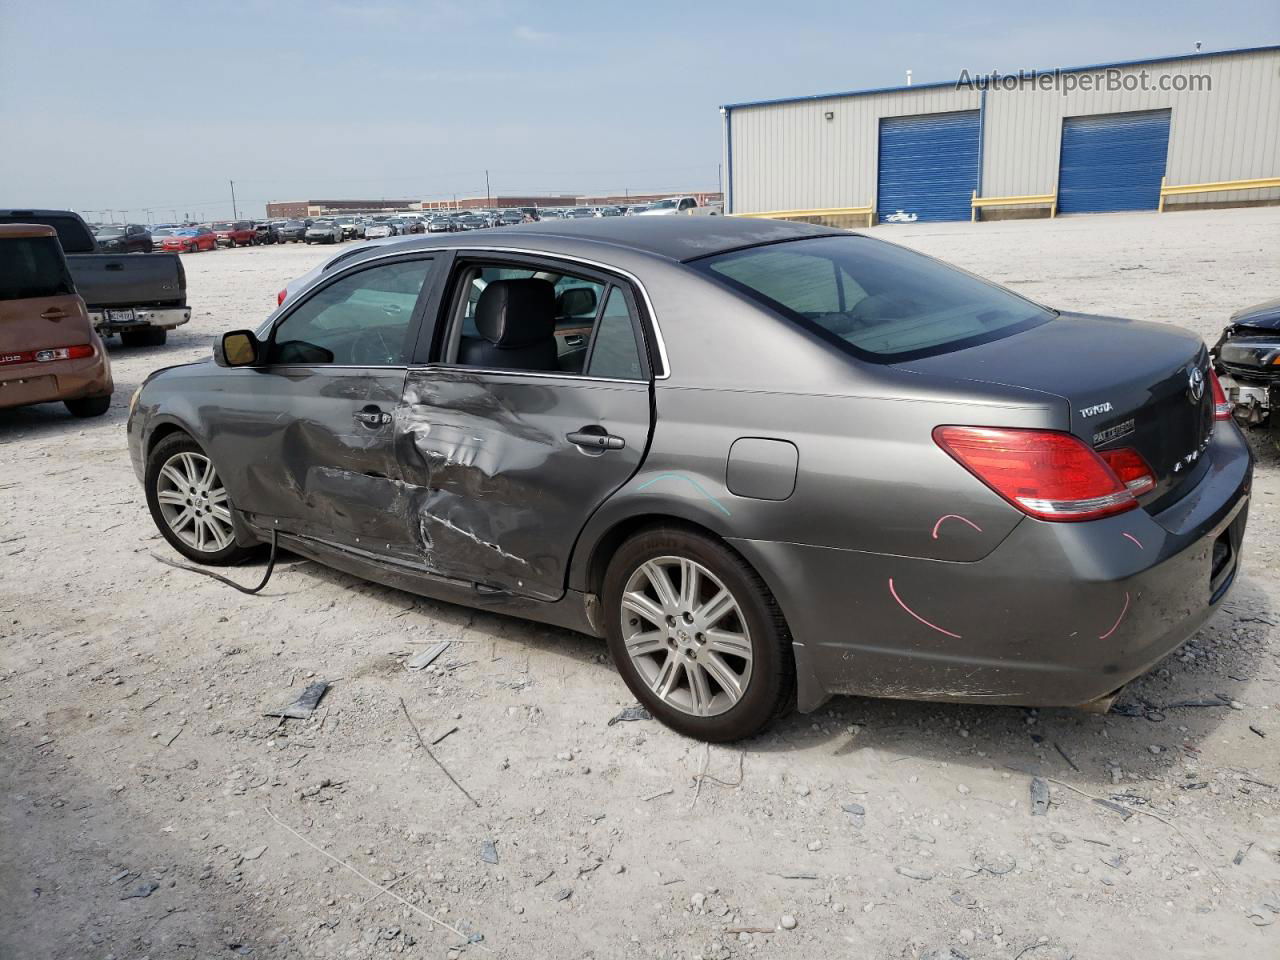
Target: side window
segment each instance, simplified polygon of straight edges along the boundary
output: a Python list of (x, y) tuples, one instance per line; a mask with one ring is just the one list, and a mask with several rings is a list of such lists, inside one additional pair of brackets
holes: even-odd
[(606, 283), (552, 270), (494, 264), (471, 266), (462, 273), (456, 302), (453, 329), (446, 355), (460, 365), (502, 369), (582, 374), (589, 344), (604, 296)]
[(625, 293), (617, 286), (611, 288), (593, 338), (587, 372), (589, 376), (635, 380), (644, 378), (634, 326)]
[(396, 366), (406, 364), (406, 342), (416, 303), (432, 267), (431, 259), (383, 264), (354, 273), (321, 288), (292, 311), (273, 331), (269, 362), (277, 364), (328, 364), (366, 366)]

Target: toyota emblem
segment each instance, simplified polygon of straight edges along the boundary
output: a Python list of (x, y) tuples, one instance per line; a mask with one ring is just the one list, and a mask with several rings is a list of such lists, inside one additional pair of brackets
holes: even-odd
[(1197, 366), (1193, 366), (1188, 369), (1188, 398), (1194, 404), (1198, 404), (1204, 396), (1205, 386), (1205, 379), (1203, 371)]

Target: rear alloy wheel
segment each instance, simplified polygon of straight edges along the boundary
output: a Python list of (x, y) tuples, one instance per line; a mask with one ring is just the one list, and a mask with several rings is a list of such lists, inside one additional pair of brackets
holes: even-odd
[(737, 554), (709, 536), (681, 529), (659, 528), (641, 534), (622, 545), (606, 574), (603, 594), (609, 645), (617, 667), (631, 691), (661, 721), (685, 735), (713, 742), (736, 740), (757, 734), (790, 708), (794, 689), (794, 668), (789, 635), (780, 612), (765, 584)]
[(160, 441), (149, 456), (146, 474), (146, 496), (153, 519), (164, 538), (185, 557), (200, 563), (218, 565), (238, 563), (254, 551), (236, 544), (227, 491), (213, 463), (194, 440), (185, 434), (174, 433)]

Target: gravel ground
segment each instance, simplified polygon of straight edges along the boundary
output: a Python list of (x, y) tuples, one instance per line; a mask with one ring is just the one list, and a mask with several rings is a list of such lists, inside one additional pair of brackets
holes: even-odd
[[(206, 355), (215, 332), (258, 323), (278, 289), (331, 251), (292, 245), (188, 256), (193, 321), (161, 349), (112, 350), (118, 392), (108, 417), (77, 422), (53, 406), (0, 413), (0, 955), (13, 958), (378, 957), (806, 958), (831, 956), (968, 958), (1259, 957), (1280, 954), (1280, 658), (1276, 544), (1280, 458), (1261, 449), (1244, 569), (1225, 608), (1189, 644), (1127, 690), (1125, 715), (839, 699), (748, 744), (707, 749), (646, 720), (608, 724), (631, 701), (596, 640), (422, 599), (291, 558), (257, 598), (159, 564), (151, 554), (172, 555), (155, 532), (125, 453), (124, 421), (130, 394), (149, 370)], [(1233, 309), (1280, 293), (1280, 208), (876, 228), (874, 233), (945, 258), (1054, 305), (1182, 324), (1212, 338)], [(334, 685), (309, 721), (263, 718), (317, 677)], [(403, 660), (437, 639), (454, 641), (431, 668), (411, 673)], [(1050, 778), (1048, 814), (1031, 815), (1031, 775)], [(419, 745), (399, 698), (428, 743), (439, 765)], [(1178, 706), (1221, 697), (1230, 705)]]

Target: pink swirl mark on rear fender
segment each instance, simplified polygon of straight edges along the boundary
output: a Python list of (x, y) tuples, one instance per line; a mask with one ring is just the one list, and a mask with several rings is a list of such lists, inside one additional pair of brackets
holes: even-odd
[(948, 519), (954, 519), (959, 520), (973, 528), (977, 532), (981, 533), (983, 529), (975, 523), (962, 516), (953, 514), (948, 514), (939, 518), (935, 524), (932, 533), (932, 539), (938, 539), (939, 528), (944, 521)]
[(898, 595), (894, 585), (893, 578), (889, 578), (888, 583), (889, 589), (894, 599), (902, 609), (919, 622), (932, 629), (949, 637), (957, 639), (962, 639), (961, 635), (951, 632), (932, 623), (912, 611)]
[(1110, 637), (1116, 631), (1126, 614), (1130, 604), (1130, 595), (1126, 590), (1125, 594), (1124, 605), (1118, 617), (1110, 629), (1105, 633), (1099, 636), (1099, 640), (1104, 640)]
[(1130, 540), (1137, 545), (1141, 549), (1145, 549), (1141, 543), (1136, 537), (1129, 533), (1126, 532), (1121, 535)]

